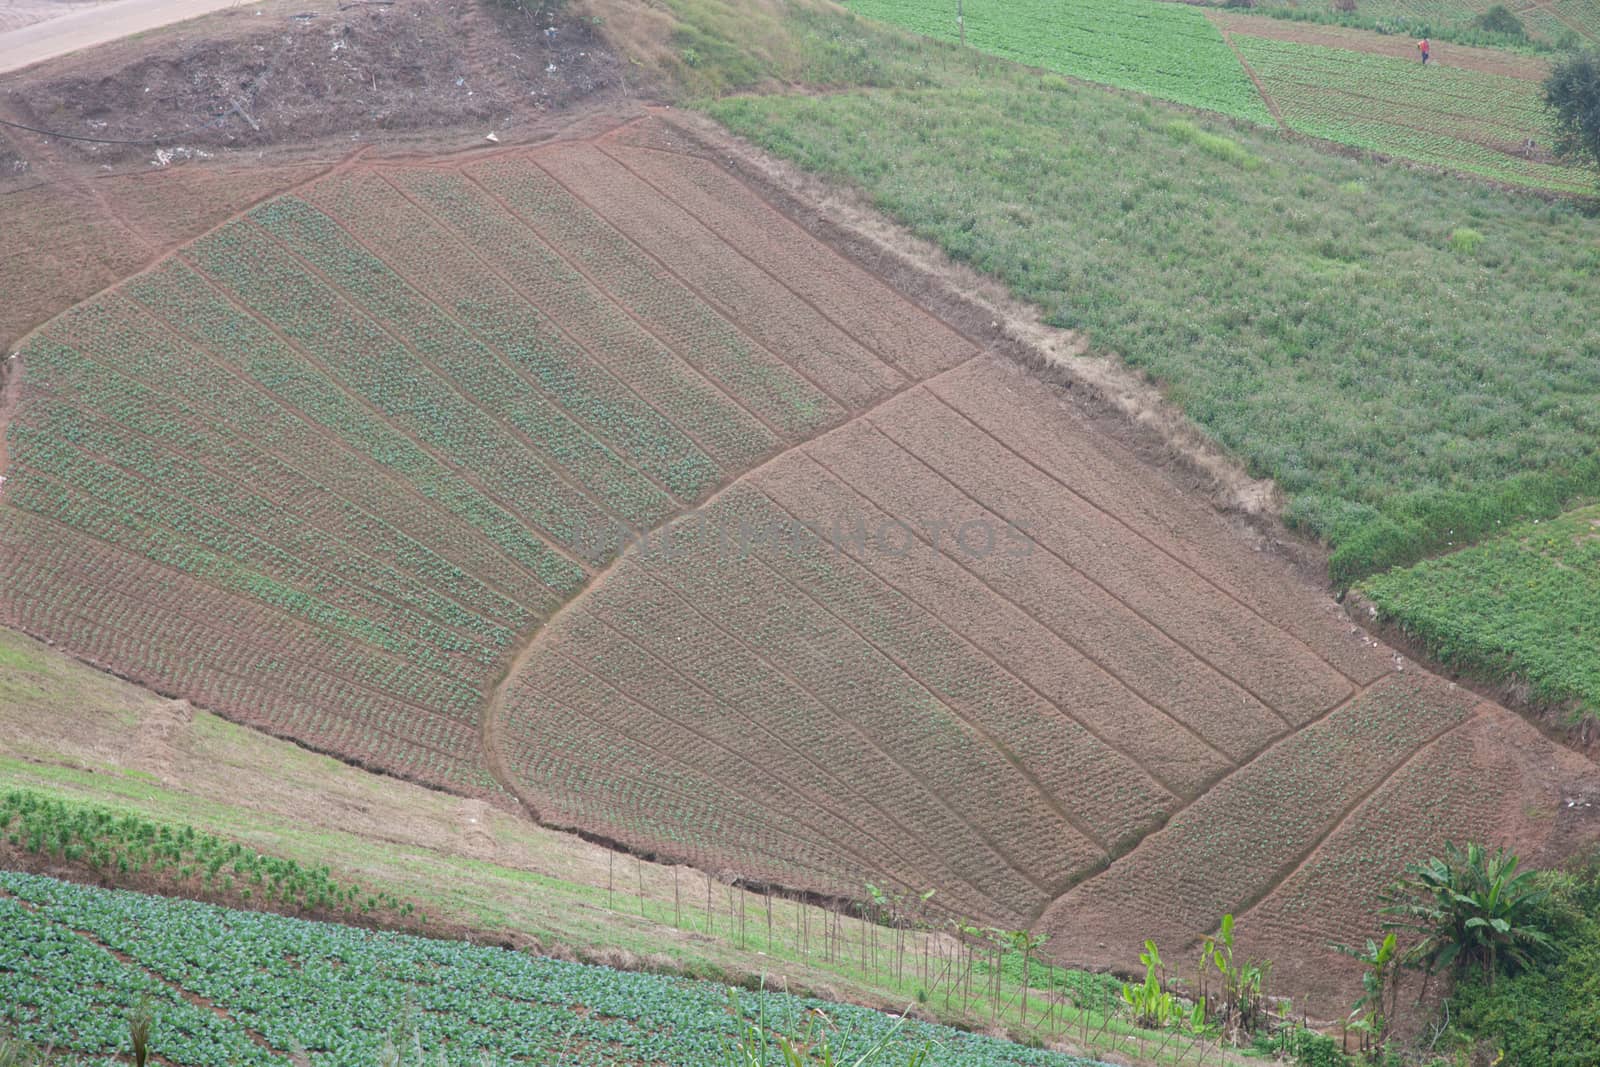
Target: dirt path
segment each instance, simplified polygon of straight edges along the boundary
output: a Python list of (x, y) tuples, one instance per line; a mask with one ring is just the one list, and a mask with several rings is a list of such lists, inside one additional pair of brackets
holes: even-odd
[[(1416, 42), (1408, 37), (1383, 34), (1345, 27), (1308, 23), (1208, 9), (1206, 15), (1227, 39), (1236, 34), (1378, 55), (1417, 62)], [(1541, 80), (1549, 74), (1549, 66), (1539, 58), (1515, 53), (1435, 41), (1432, 50), (1431, 64), (1526, 80)]]
[(67, 13), (0, 34), (0, 73), (16, 71), (44, 61), (220, 10), (247, 4), (247, 0), (115, 0), (110, 3)]
[(1288, 129), (1278, 105), (1254, 69), (1234, 42), (1232, 34), (1228, 29), (1221, 29), (1222, 37), (1256, 88), (1261, 98), (1280, 129)]

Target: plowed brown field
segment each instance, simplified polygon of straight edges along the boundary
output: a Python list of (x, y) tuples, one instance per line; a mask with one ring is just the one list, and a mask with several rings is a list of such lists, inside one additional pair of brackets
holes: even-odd
[(1600, 786), (1593, 767), (1510, 716), (1405, 663), (1349, 623), (1328, 598), (1164, 474), (1088, 424), (1060, 393), (955, 329), (800, 224), (707, 155), (680, 149), (654, 118), (594, 138), (431, 160), (353, 162), (252, 210), (38, 331), (26, 342), (0, 505), (0, 618), (121, 674), (386, 772), (528, 808), (540, 818), (747, 878), (849, 896), (871, 883), (936, 894), (952, 913), (1045, 932), (1061, 960), (1128, 966), (1146, 936), (1179, 951), (1233, 910), (1252, 948), (1275, 956), (1288, 989), (1337, 989), (1351, 977), (1321, 945), (1361, 936), (1383, 880), (1446, 837), (1484, 837), (1555, 855), (1570, 838), (1562, 801)]

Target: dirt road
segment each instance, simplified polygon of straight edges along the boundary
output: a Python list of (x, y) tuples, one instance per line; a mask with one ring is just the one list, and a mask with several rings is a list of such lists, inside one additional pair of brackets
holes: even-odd
[(244, 0), (118, 0), (112, 3), (81, 9), (0, 34), (0, 74), (18, 70), (43, 61), (229, 7), (248, 6)]

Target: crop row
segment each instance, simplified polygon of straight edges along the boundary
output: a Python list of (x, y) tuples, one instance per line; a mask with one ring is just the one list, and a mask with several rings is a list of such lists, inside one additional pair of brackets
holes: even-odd
[(1270, 708), (1119, 602), (1085, 576), (1051, 554), (1018, 527), (964, 495), (924, 462), (869, 426), (852, 425), (818, 440), (806, 450), (826, 469), (887, 514), (905, 517), (913, 523), (940, 521), (956, 532), (964, 527), (981, 532), (983, 549), (992, 531), (996, 547), (991, 551), (968, 551), (947, 543), (944, 551), (994, 591), (1123, 682), (1139, 696), (1239, 763), (1286, 730), (1285, 723)]
[[(1046, 885), (1099, 861), (1104, 848), (1073, 829), (1052, 806), (1045, 792), (1009, 761), (1008, 755), (917, 679), (837, 617), (810, 591), (792, 585), (755, 554), (730, 558), (708, 534), (670, 559), (645, 562), (664, 583), (712, 612), (720, 612), (729, 629), (778, 663), (821, 702), (861, 724), (879, 746), (927, 781), (958, 815), (977, 846), (974, 857), (994, 856), (1025, 877)], [(707, 516), (713, 524), (737, 525), (738, 517), (721, 497)]]
[(958, 334), (819, 241), (814, 240), (712, 160), (629, 148), (620, 143), (628, 128), (605, 145), (605, 152), (688, 212), (730, 246), (819, 308), (850, 334), (911, 378), (920, 380), (949, 369), (974, 354), (971, 344)]
[[(821, 1007), (836, 1028), (836, 1050), (855, 1058), (887, 1034), (893, 1020), (868, 1010), (768, 993), (742, 995), (733, 1013), (725, 986), (566, 963), (503, 949), (411, 937), (77, 886), (26, 875), (0, 873), (0, 961), (16, 978), (18, 995), (0, 1006), (0, 1022), (15, 1022), (23, 1036), (85, 1054), (107, 1054), (124, 1047), (127, 1011), (146, 990), (157, 999), (151, 1051), (185, 1067), (264, 1064), (302, 1047), (317, 1067), (365, 1067), (376, 1061), (398, 1027), (413, 1028), (421, 1046), (446, 1067), (571, 1059), (692, 1067), (718, 1061), (735, 1030), (758, 1018), (793, 1026), (802, 1012)], [(909, 1021), (898, 1037), (912, 1046), (934, 1041), (945, 1067), (1085, 1067), (1085, 1061)], [(216, 1011), (186, 1001), (185, 995), (203, 997)], [(124, 955), (125, 964), (95, 942)], [(271, 1053), (250, 1039), (259, 1034)]]
[[(715, 462), (674, 423), (640, 397), (669, 389), (666, 375), (646, 372), (650, 359), (626, 360), (622, 371), (605, 365), (595, 354), (611, 348), (576, 342), (557, 317), (575, 303), (590, 311), (599, 311), (584, 291), (586, 283), (563, 268), (548, 278), (521, 271), (504, 278), (489, 267), (479, 243), (461, 238), (446, 222), (377, 174), (359, 173), (322, 182), (305, 193), (315, 206), (299, 199), (283, 199), (262, 210), (261, 217), (271, 216), (301, 244), (349, 247), (342, 233), (356, 233), (398, 284), (428, 295), (438, 312), (449, 314), (473, 340), (469, 344), (494, 349), (526, 384), (547, 394), (567, 416), (584, 427), (631, 467), (630, 477), (646, 476), (674, 492), (692, 496), (718, 474)], [(489, 232), (520, 229), (513, 218), (482, 219)], [(618, 336), (606, 336), (619, 352), (628, 350)], [(552, 298), (536, 306), (531, 298), (536, 293)], [(629, 385), (628, 374), (641, 378), (639, 390)], [(564, 317), (582, 323), (584, 315)]]
[[(293, 436), (297, 452), (305, 447), (308, 464), (319, 444), (326, 460), (316, 470), (339, 476), (338, 491), (375, 508), (400, 498), (374, 476), (386, 471), (476, 533), (431, 537), (424, 542), (440, 552), (452, 551), (458, 542), (482, 564), (473, 571), (490, 574), (525, 606), (543, 602), (547, 610), (582, 582), (583, 571), (559, 556), (483, 492), (363, 406), (257, 320), (240, 312), (211, 292), (203, 280), (178, 261), (170, 262), (130, 283), (128, 294), (176, 329), (187, 332), (219, 367), (245, 377), (288, 412), (309, 420), (309, 427), (286, 418), (268, 423), (271, 430)], [(505, 573), (505, 562), (477, 547), (481, 536), (517, 565), (523, 573)], [(173, 360), (204, 368), (209, 361), (196, 350), (178, 350)], [(181, 394), (202, 405), (206, 394), (195, 388)], [(164, 360), (162, 371), (180, 373)], [(219, 388), (226, 388), (226, 375), (218, 374)], [(539, 584), (531, 587), (526, 575), (536, 576)], [(137, 347), (135, 359), (149, 354)], [(345, 445), (348, 454), (329, 444)]]
[(1044, 930), (1070, 942), (1071, 933), (1115, 913), (1122, 928), (1143, 930), (1138, 936), (1182, 944), (1214, 926), (1221, 915), (1249, 906), (1269, 892), (1351, 809), (1424, 746), (1471, 717), (1474, 701), (1457, 690), (1429, 677), (1393, 675), (1327, 717), (1286, 738), (1210, 790), (1106, 872), (1082, 884), (1054, 904), (1041, 922)]
[(806, 436), (844, 416), (842, 407), (771, 352), (759, 346), (673, 275), (645, 255), (624, 236), (546, 174), (518, 161), (492, 161), (470, 168), (474, 179), (511, 207), (549, 246), (602, 286), (611, 299), (683, 359), (738, 400), (755, 415), (790, 439)]
[(295, 587), (321, 604), (383, 627), (378, 644), (447, 674), (455, 671), (444, 661), (460, 659), (473, 674), (492, 664), (514, 636), (511, 630), (464, 610), (451, 600), (365, 555), (358, 546), (336, 541), (270, 503), (196, 465), (187, 454), (161, 448), (88, 410), (40, 399), (27, 406), (27, 421), (14, 424), (15, 461), (77, 490), (122, 515), (143, 517), (142, 531), (152, 537), (174, 537), (231, 561), (254, 583), (269, 580)]
[[(610, 624), (598, 606), (565, 624), (559, 646), (563, 662), (539, 664), (540, 694), (584, 711), (586, 718), (609, 731), (623, 733), (698, 774), (736, 789), (766, 822), (782, 811), (787, 826), (851, 858), (852, 869), (871, 869), (900, 885), (941, 885), (950, 904), (985, 899), (965, 890), (950, 857), (907, 824), (923, 823), (914, 808), (937, 803), (923, 787), (877, 761), (865, 760), (856, 749), (864, 743), (826, 710), (809, 723), (795, 719), (784, 704), (776, 708), (730, 701), (688, 676), (701, 655), (726, 659), (707, 624), (671, 593), (637, 580), (649, 596), (644, 608), (651, 620), (674, 626), (665, 642), (640, 633), (645, 621), (635, 619), (630, 633)], [(662, 643), (674, 646), (671, 661), (656, 654)]]
[(986, 899), (963, 886), (972, 880), (958, 872), (958, 858), (938, 845), (960, 829), (954, 814), (933, 795), (930, 785), (880, 747), (852, 716), (820, 702), (768, 656), (736, 639), (716, 617), (655, 580), (646, 567), (622, 567), (594, 591), (584, 607), (660, 665), (648, 675), (649, 684), (634, 685), (641, 702), (691, 708), (697, 693), (703, 706), (692, 722), (695, 729), (742, 739), (742, 747), (784, 782), (808, 796), (811, 807), (867, 829), (851, 831), (850, 844), (860, 839), (883, 866), (903, 861), (954, 903), (972, 901), (974, 914)]
[(765, 272), (740, 256), (728, 254), (728, 247), (718, 237), (593, 146), (560, 146), (542, 151), (536, 159), (542, 169), (727, 316), (764, 347), (772, 351), (843, 406), (858, 410), (904, 384), (906, 378)]
[[(1582, 36), (1587, 38), (1591, 41), (1600, 40), (1600, 7), (1592, 0), (1555, 0), (1553, 10), (1559, 16), (1561, 28), (1573, 28)], [(1562, 34), (1556, 33), (1552, 37), (1559, 38)]]
[[(801, 591), (921, 685), (994, 746), (1012, 754), (1013, 763), (1046, 796), (1057, 820), (1067, 822), (1111, 852), (1131, 844), (1165, 819), (1172, 796), (1139, 767), (1108, 746), (894, 588), (881, 581), (866, 568), (821, 543), (760, 544), (752, 552), (793, 588)], [(731, 521), (769, 530), (794, 518), (755, 491), (737, 486), (721, 500)]]
[(343, 383), (373, 409), (464, 474), (485, 492), (558, 543), (580, 553), (586, 531), (606, 524), (605, 513), (543, 465), (515, 436), (494, 422), (470, 399), (454, 390), (410, 351), (307, 271), (259, 229), (240, 221), (203, 237), (184, 251), (185, 259), (223, 285), (308, 356), (326, 375)]
[(549, 339), (544, 353), (536, 353), (532, 368), (557, 388), (583, 390), (591, 406), (613, 408), (642, 431), (634, 433), (641, 456), (685, 501), (700, 498), (720, 480), (718, 464), (731, 469), (748, 466), (776, 447), (776, 437), (675, 355), (653, 339), (517, 218), (506, 213), (489, 195), (461, 175), (421, 170), (393, 172), (391, 180), (461, 236), (445, 249), (470, 249), (493, 268), (492, 275), (509, 279), (534, 311), (549, 318), (540, 328)]
[[(597, 612), (636, 645), (672, 665), (706, 692), (699, 715), (661, 741), (655, 759), (680, 761), (679, 753), (703, 744), (690, 730), (725, 737), (744, 729), (754, 735), (742, 744), (746, 757), (789, 786), (810, 793), (831, 775), (849, 782), (819, 814), (861, 798), (864, 814), (882, 812), (876, 833), (889, 842), (885, 856), (903, 854), (916, 864), (927, 885), (938, 885), (942, 895), (979, 905), (973, 912), (1027, 915), (1044, 900), (968, 823), (978, 800), (951, 783), (938, 781), (916, 762), (917, 754), (940, 741), (919, 736), (916, 722), (872, 711), (865, 697), (841, 703), (838, 693), (817, 692), (813, 680), (791, 671), (792, 648), (735, 636), (747, 622), (729, 615), (720, 597), (689, 604), (680, 594), (657, 586), (653, 575), (630, 559), (619, 566), (576, 613)], [(519, 680), (504, 713), (511, 728), (572, 734), (564, 746), (587, 753), (582, 759), (603, 761), (610, 732), (592, 727), (617, 713), (615, 688), (597, 681), (567, 706), (585, 716), (583, 723), (558, 714), (550, 725), (528, 720), (554, 714), (544, 690)], [(684, 699), (684, 681), (659, 669), (632, 688), (641, 692), (640, 708), (664, 705), (682, 721), (693, 706)], [(543, 639), (540, 657), (583, 654), (567, 637), (574, 621), (566, 619)], [(782, 807), (767, 807), (753, 814), (769, 833), (783, 833), (797, 813)], [(872, 854), (871, 837), (849, 830), (850, 839), (832, 843)], [(1087, 842), (1065, 871), (1087, 869), (1097, 858)], [(711, 827), (690, 824), (675, 831), (681, 837), (718, 839)], [(752, 594), (772, 601), (778, 592), (759, 580), (748, 584)], [(594, 785), (580, 774), (568, 783), (576, 796), (584, 796)], [(698, 777), (717, 772), (701, 761), (691, 768)], [(612, 603), (593, 603), (622, 581)], [(754, 777), (745, 769), (727, 782), (730, 786)], [(647, 781), (649, 760), (639, 760)]]
[[(374, 659), (366, 649), (327, 641), (313, 631), (288, 627), (252, 600), (226, 597), (147, 562), (77, 538), (8, 505), (0, 511), (0, 562), (7, 592), (3, 608), (7, 623), (46, 636), (77, 654), (165, 692), (176, 693), (281, 734), (437, 783), (477, 789), (488, 786), (479, 758), (475, 710), (482, 694), (463, 685), (450, 690), (406, 663)], [(104, 585), (107, 574), (117, 576), (114, 589)], [(424, 773), (437, 764), (439, 774)]]
[[(328, 639), (328, 635), (271, 609), (253, 597), (227, 594), (150, 560), (84, 537), (8, 502), (1, 543), (10, 551), (3, 563), (11, 578), (7, 590), (12, 603), (33, 599), (51, 611), (75, 614), (91, 625), (104, 625), (143, 637), (170, 655), (176, 643), (163, 634), (211, 634), (211, 640), (197, 641), (197, 652), (215, 653), (215, 663), (226, 670), (259, 675), (264, 683), (289, 681), (295, 687), (334, 685), (347, 699), (358, 689), (467, 721), (481, 696), (477, 688), (418, 669), (403, 659), (374, 656), (369, 647)], [(117, 576), (116, 588), (97, 591), (95, 579), (110, 573)], [(181, 663), (164, 661), (161, 666), (181, 671)], [(48, 591), (59, 586), (59, 596), (52, 601)], [(223, 644), (238, 663), (219, 652)]]
[[(951, 647), (947, 665), (931, 658), (917, 673), (929, 681), (947, 675), (955, 664), (973, 664), (940, 682), (941, 691), (982, 697), (990, 686), (1014, 700), (1028, 700), (1018, 685), (1036, 694), (1046, 705), (1006, 730), (1033, 740), (1013, 748), (1042, 781), (1065, 778), (1052, 792), (1065, 801), (1094, 812), (1104, 838), (1115, 843), (1166, 808), (1176, 794), (1190, 797), (1233, 766), (1225, 756), (1141, 698), (1116, 678), (987, 586), (966, 567), (957, 529), (888, 515), (803, 453), (770, 464), (752, 483), (770, 502), (780, 523), (811, 522), (822, 535), (816, 544), (762, 548), (763, 555), (788, 574), (803, 563), (819, 583), (850, 579), (840, 596), (867, 597), (896, 604), (896, 617), (870, 629), (876, 634), (915, 626), (916, 641), (930, 640)], [(872, 543), (878, 531), (894, 531), (908, 540), (905, 551), (886, 552)], [(832, 531), (849, 532), (857, 521), (872, 535), (859, 541)], [(923, 661), (923, 654), (913, 646), (900, 654), (906, 662)], [(972, 688), (978, 677), (987, 679), (983, 688)]]
[(370, 647), (373, 655), (393, 657), (401, 662), (415, 661), (426, 671), (451, 680), (458, 675), (445, 658), (446, 652), (255, 569), (184, 535), (187, 508), (179, 507), (175, 516), (162, 513), (155, 495), (122, 507), (106, 503), (98, 494), (138, 500), (137, 484), (118, 486), (116, 468), (67, 451), (57, 443), (20, 426), (12, 430), (20, 454), (7, 490), (8, 504), (44, 515), (63, 525), (231, 593), (255, 598), (269, 607), (320, 628), (341, 639), (355, 640)]
[(1358, 944), (1373, 933), (1384, 889), (1399, 877), (1405, 865), (1425, 856), (1440, 854), (1446, 841), (1495, 841), (1498, 812), (1508, 804), (1508, 796), (1481, 788), (1481, 781), (1492, 780), (1509, 786), (1520, 781), (1525, 771), (1514, 757), (1499, 753), (1492, 771), (1482, 763), (1483, 748), (1468, 728), (1447, 735), (1422, 752), (1357, 809), (1296, 872), (1250, 912), (1245, 926), (1280, 944)]
[(1089, 433), (1075, 421), (1060, 419), (1051, 388), (1037, 379), (993, 361), (977, 361), (927, 384), (928, 391), (1035, 467), (1046, 471), (1087, 503), (1115, 518), (1152, 550), (1177, 560), (1210, 583), (1220, 595), (1236, 600), (1304, 644), (1328, 664), (1360, 684), (1368, 684), (1392, 669), (1388, 658), (1351, 625), (1336, 606), (1329, 604), (1321, 615), (1309, 613), (1300, 582), (1240, 541), (1238, 532), (1212, 510), (1198, 510), (1175, 483), (1148, 477), (1148, 466), (1106, 435)]
[(490, 415), (520, 432), (522, 441), (549, 464), (567, 472), (591, 498), (632, 524), (652, 525), (672, 510), (672, 503), (665, 493), (537, 388), (530, 381), (411, 288), (387, 264), (356, 243), (331, 220), (301, 200), (290, 197), (274, 201), (253, 212), (252, 219), (287, 243), (293, 252), (336, 285), (342, 294), (371, 314), (445, 380)]
[(1583, 181), (1576, 170), (1514, 156), (1530, 138), (1547, 150), (1555, 139), (1535, 81), (1452, 67), (1430, 67), (1386, 56), (1238, 35), (1233, 41), (1278, 104), (1287, 122), (1295, 129), (1345, 143), (1419, 160), (1515, 180), (1574, 185)]
[[(556, 651), (538, 659), (518, 682), (518, 741), (545, 773), (528, 777), (531, 785), (559, 806), (577, 808), (586, 827), (597, 814), (609, 824), (623, 823), (632, 839), (643, 832), (647, 844), (693, 853), (697, 859), (720, 857), (709, 869), (732, 867), (747, 876), (777, 875), (779, 881), (835, 888), (884, 870), (860, 844), (861, 833), (815, 805), (787, 782), (781, 768), (770, 768), (727, 739), (731, 731), (689, 720), (638, 701), (581, 665), (574, 655)], [(616, 640), (596, 650), (593, 658), (622, 655)], [(579, 627), (582, 638), (598, 627)], [(750, 868), (727, 859), (741, 856)], [(557, 771), (555, 765), (564, 762), (573, 766)]]
[(1061, 566), (1073, 570), (1296, 725), (1327, 711), (1351, 692), (1349, 683), (1293, 638), (1225, 596), (1190, 569), (1161, 552), (1079, 495), (1065, 478), (1034, 466), (924, 389), (903, 396), (872, 417), (873, 425), (946, 482), (938, 498), (956, 506), (962, 497), (987, 510), (994, 523), (1026, 525), (1029, 536)]
[[(310, 477), (299, 464), (316, 464), (323, 477), (340, 466), (330, 460), (328, 442), (304, 433), (305, 427), (231, 377), (214, 373), (204, 378), (210, 400), (186, 390), (205, 369), (182, 359), (125, 302), (108, 300), (105, 305), (89, 305), (32, 346), (28, 380), (30, 390), (49, 392), (61, 382), (75, 407), (91, 410), (205, 469), (206, 474), (288, 514), (276, 518), (255, 509), (252, 522), (291, 522), (316, 529), (305, 536), (327, 536), (359, 548), (365, 556), (450, 598), (459, 607), (435, 609), (472, 632), (487, 633), (485, 625), (521, 630), (534, 619), (520, 604), (472, 577), (440, 553), (456, 549), (451, 543), (432, 548)], [(385, 511), (421, 530), (409, 517), (417, 508), (398, 509), (390, 505)], [(175, 381), (159, 371), (165, 365), (187, 368)], [(349, 484), (370, 484), (371, 472)], [(122, 356), (114, 365), (106, 363), (112, 351)], [(158, 368), (146, 377), (140, 376), (152, 363)], [(232, 407), (231, 419), (218, 406)]]
[[(1141, 0), (966, 0), (964, 38), (971, 47), (1017, 62), (1270, 125), (1271, 115), (1220, 34), (1199, 9), (1180, 5), (1153, 6)], [(847, 6), (858, 14), (905, 27), (927, 36), (953, 42), (963, 35), (954, 10), (949, 5), (931, 5), (915, 0), (849, 0)]]
[[(881, 770), (860, 781), (880, 807), (913, 826), (924, 840), (939, 841), (959, 871), (991, 893), (1027, 891), (1005, 867), (1041, 881), (1053, 881), (1090, 867), (1104, 851), (1065, 822), (1044, 792), (995, 748), (994, 743), (891, 658), (830, 611), (814, 592), (793, 585), (763, 559), (727, 543), (722, 534), (739, 529), (740, 517), (721, 496), (701, 514), (697, 527), (678, 530), (671, 553), (646, 550), (624, 566), (643, 571), (718, 624), (724, 644), (742, 651), (741, 661), (758, 676), (779, 673), (777, 688), (804, 695), (771, 709), (773, 716), (823, 717), (855, 726), (818, 754), (833, 765), (832, 749), (857, 745), (923, 782), (939, 801), (910, 803), (916, 795), (880, 786)], [(635, 640), (647, 628), (630, 616), (651, 594), (637, 586), (603, 601), (599, 590), (579, 611), (602, 610)], [(780, 737), (815, 735), (815, 730), (778, 719), (773, 732)], [(731, 706), (748, 706), (723, 681), (721, 694)], [(695, 659), (669, 652), (661, 658), (674, 663)], [(775, 753), (768, 759), (778, 764), (793, 757)], [(601, 589), (610, 594), (615, 573)]]

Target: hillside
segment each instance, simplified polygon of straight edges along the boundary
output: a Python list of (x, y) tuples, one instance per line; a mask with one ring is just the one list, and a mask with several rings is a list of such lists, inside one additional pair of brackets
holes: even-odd
[[(1059, 1039), (1058, 1012), (1094, 1050), (1138, 1026), (1221, 1044), (1243, 1025), (1181, 1001), (1154, 1015), (1082, 969), (1150, 974), (1189, 998), (1223, 928), (1307, 1019), (1343, 1020), (1367, 973), (1355, 956), (1406, 866), (1466, 840), (1506, 847), (1540, 868), (1582, 862), (1600, 838), (1600, 772), (1565, 719), (1593, 711), (1591, 501), (1600, 490), (1599, 225), (1584, 172), (1551, 155), (1537, 90), (1553, 53), (1450, 41), (1426, 67), (1375, 31), (1157, 3), (968, 5), (965, 29), (897, 0), (677, 0), (496, 8), (445, 0), (292, 11), (273, 1), (20, 74), (0, 97), (12, 172), (0, 200), (17, 351), (0, 372), (0, 623), (40, 641), (0, 639), (0, 783), (216, 835), (420, 907), (432, 932), (734, 981), (775, 973), (806, 989)], [(717, 988), (564, 970), (521, 956), (118, 897), (2, 874), (37, 991), (21, 1024), (103, 1054), (112, 1035), (72, 1020), (119, 1016), (141, 972), (214, 1023), (172, 1063), (278, 1059), (300, 1041), (324, 1063), (368, 1061), (409, 993), (428, 1000), (428, 1041), (563, 1062), (563, 1025), (590, 1061), (703, 1062), (728, 1031)], [(343, 968), (373, 999), (342, 1039), (282, 1019)], [(9, 841), (7, 864), (94, 880), (81, 855)], [(278, 1002), (253, 1001), (229, 976), (265, 951)], [(48, 945), (106, 978), (74, 999)], [(243, 932), (237, 957), (193, 950), (191, 929)], [(952, 1064), (1033, 1054), (952, 1039)], [(179, 128), (199, 111), (193, 144), (105, 135)], [(189, 874), (130, 886), (204, 896)], [(101, 689), (64, 656), (127, 680)], [(552, 999), (595, 984), (618, 1000)], [(497, 988), (489, 1014), (456, 993)]]

